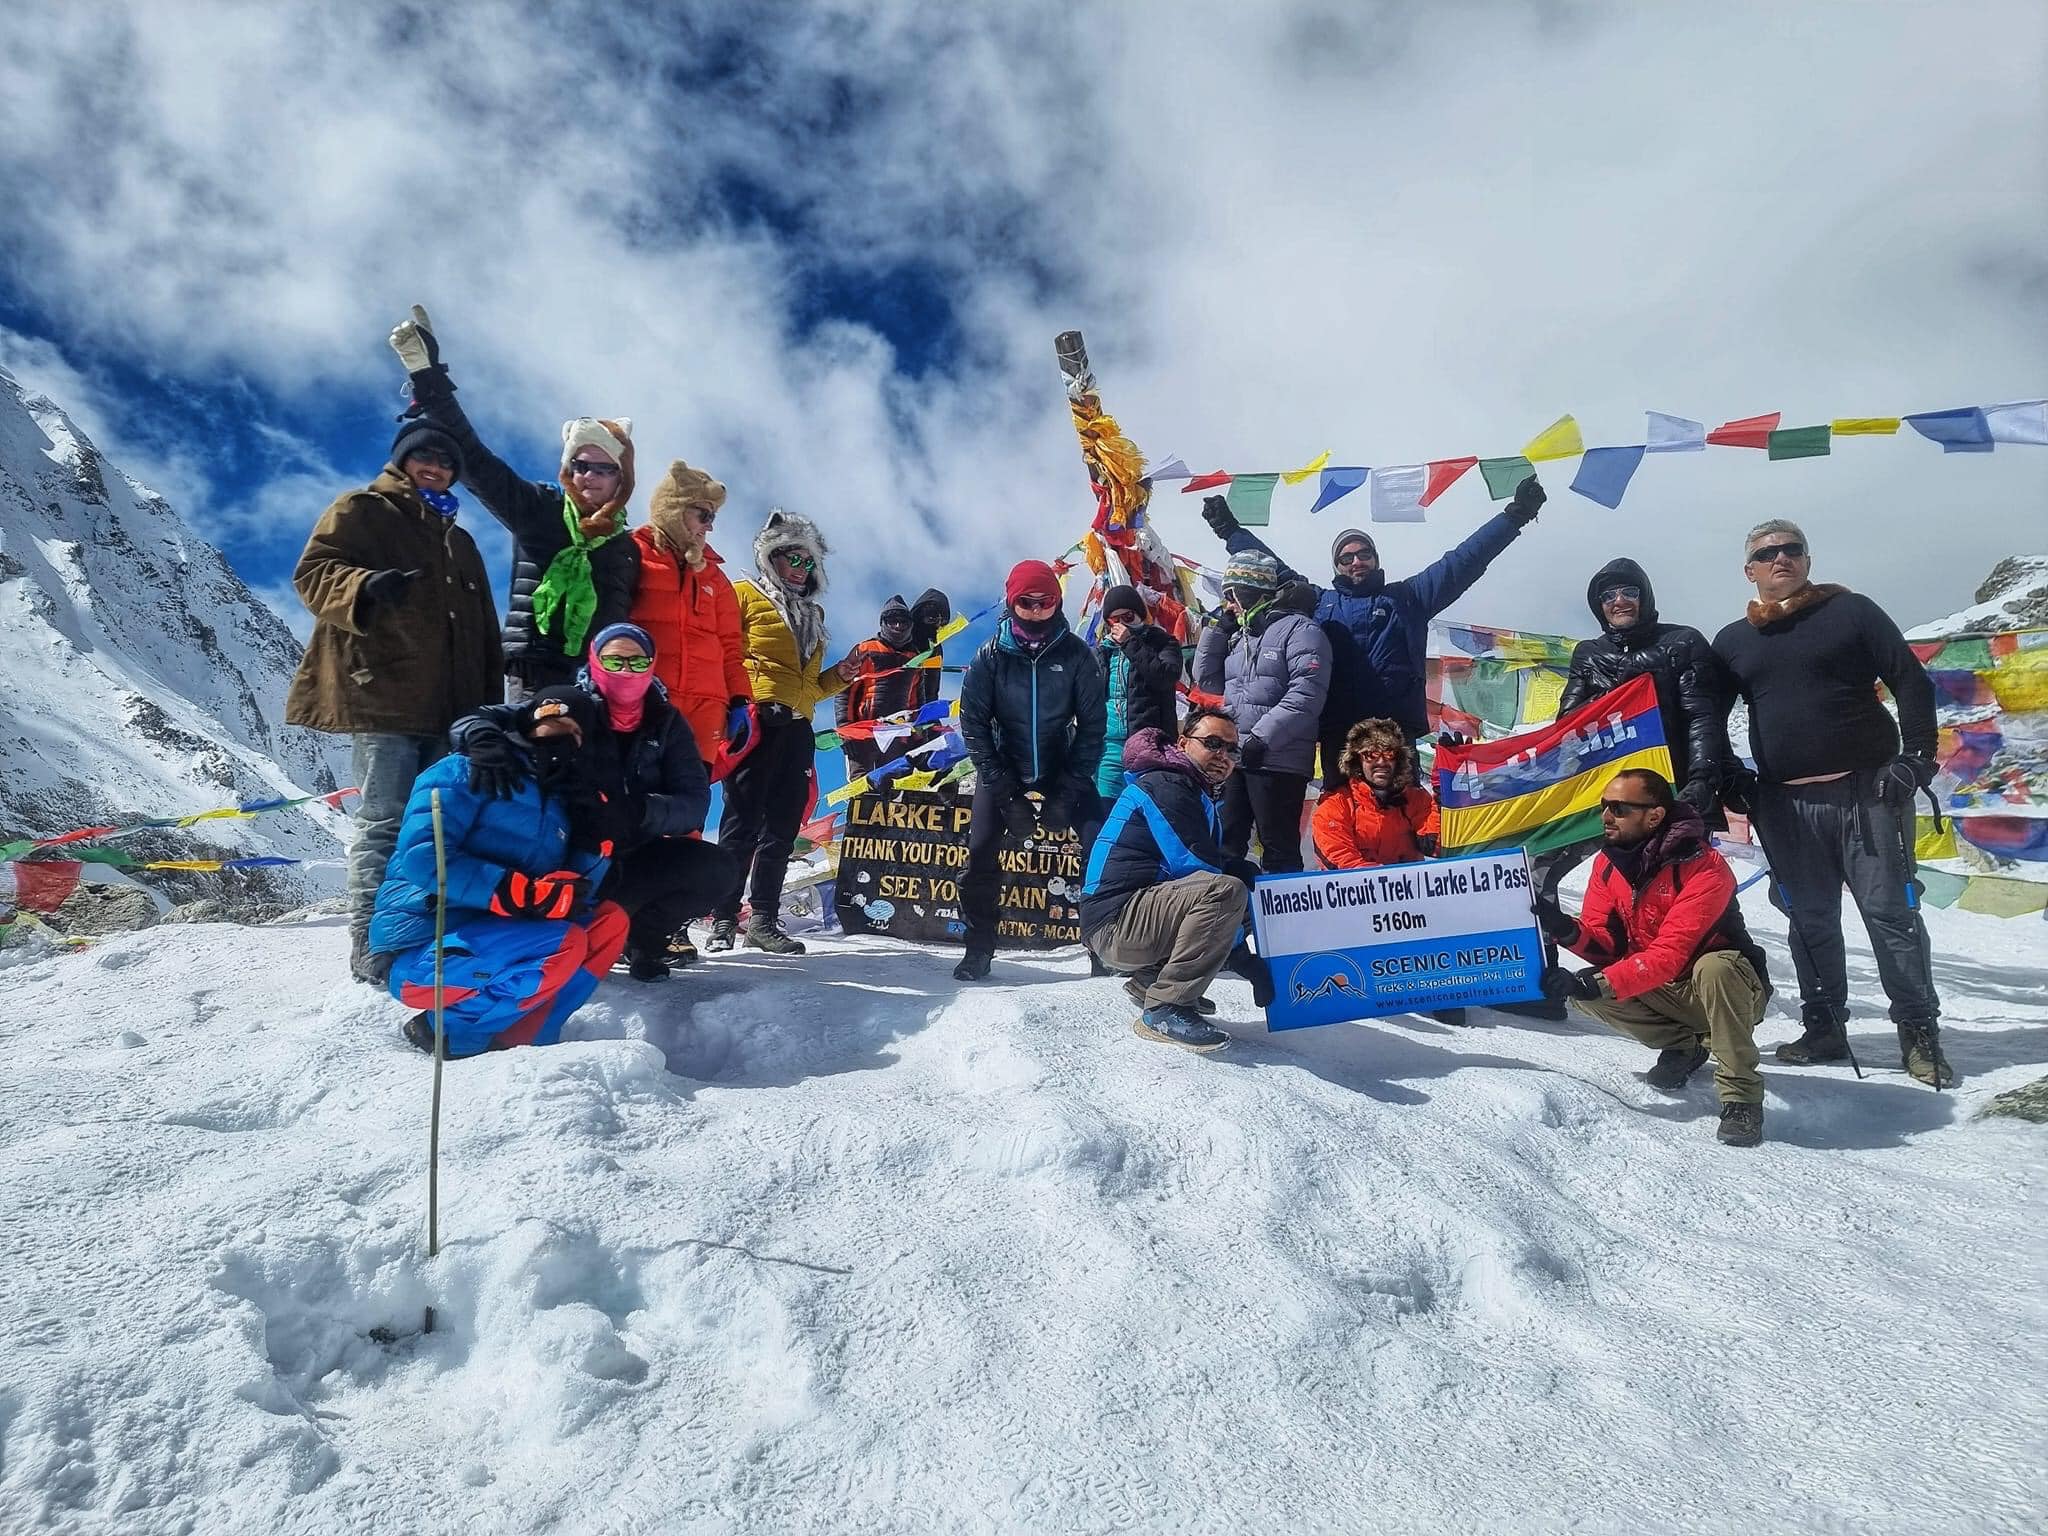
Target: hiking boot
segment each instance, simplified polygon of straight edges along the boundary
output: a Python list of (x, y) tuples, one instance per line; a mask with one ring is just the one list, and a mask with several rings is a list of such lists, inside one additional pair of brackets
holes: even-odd
[(667, 979), (671, 973), (671, 966), (660, 952), (642, 950), (630, 953), (628, 959), (629, 976), (636, 981), (651, 982)]
[(1941, 1049), (1936, 1026), (1930, 1025), (1903, 1025), (1899, 1027), (1903, 1068), (1915, 1079), (1938, 1089), (1954, 1086), (1957, 1076)]
[(1464, 1027), (1467, 1023), (1467, 1010), (1464, 1006), (1429, 1011), (1426, 1016), (1437, 1022), (1452, 1026)]
[(698, 950), (692, 941), (686, 927), (671, 938), (668, 944), (665, 958), (670, 966), (676, 968), (688, 967), (699, 959)]
[[(1135, 978), (1125, 980), (1124, 989), (1133, 1002), (1142, 1010), (1145, 1006), (1146, 985)], [(1214, 1017), (1218, 1010), (1216, 1002), (1204, 996), (1190, 1006), (1195, 1013), (1204, 1018)]]
[(1741, 1147), (1756, 1146), (1762, 1141), (1763, 1106), (1759, 1103), (1730, 1103), (1722, 1105), (1716, 1139), (1724, 1145)]
[[(401, 1027), (401, 1033), (406, 1042), (430, 1057), (435, 1053), (435, 1031), (432, 1011), (421, 1011), (408, 1018)], [(447, 1050), (444, 1059), (455, 1060), (479, 1053)]]
[(387, 985), (394, 957), (389, 954), (371, 954), (366, 932), (351, 933), (350, 972), (353, 980), (382, 989)]
[(1696, 1044), (1690, 1048), (1674, 1048), (1661, 1051), (1655, 1064), (1647, 1074), (1647, 1080), (1651, 1086), (1663, 1092), (1674, 1093), (1682, 1091), (1689, 1078), (1708, 1060), (1709, 1052), (1704, 1045)]
[(1199, 1053), (1212, 1052), (1229, 1043), (1230, 1036), (1204, 1021), (1190, 1008), (1178, 1004), (1145, 1009), (1132, 1027), (1140, 1037), (1174, 1045)]
[(990, 971), (993, 957), (992, 950), (969, 948), (952, 972), (955, 980), (966, 982), (978, 981), (986, 978)]
[(729, 952), (736, 947), (738, 926), (735, 918), (719, 917), (713, 920), (705, 948), (706, 952), (715, 953)]
[(1847, 1008), (1822, 1004), (1805, 1004), (1802, 1009), (1803, 1034), (1800, 1038), (1776, 1048), (1775, 1056), (1779, 1062), (1795, 1065), (1819, 1064), (1847, 1059), (1850, 1050), (1845, 1028), (1849, 1015)]
[(805, 946), (782, 930), (778, 922), (757, 918), (749, 922), (744, 933), (744, 941), (747, 947), (776, 955), (801, 955), (805, 953)]

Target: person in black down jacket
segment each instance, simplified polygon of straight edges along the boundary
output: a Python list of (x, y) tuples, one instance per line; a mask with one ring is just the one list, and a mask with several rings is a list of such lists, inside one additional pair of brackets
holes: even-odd
[(527, 481), (484, 446), (458, 404), (425, 309), (414, 305), (413, 317), (392, 330), (390, 343), (408, 371), (413, 392), (411, 412), (429, 414), (459, 444), (463, 483), (512, 536), (514, 547), (510, 601), (503, 637), (508, 699), (521, 703), (542, 687), (572, 683), (582, 666), (589, 637), (608, 625), (628, 619), (639, 575), (638, 546), (625, 534), (626, 510), (634, 485), (630, 419), (578, 418), (563, 424), (563, 452), (555, 481)]
[[(600, 897), (617, 902), (631, 918), (626, 951), (634, 979), (653, 982), (669, 975), (668, 942), (691, 919), (707, 912), (734, 877), (731, 854), (701, 837), (711, 794), (699, 747), (685, 717), (671, 703), (652, 670), (654, 643), (646, 631), (627, 622), (601, 629), (592, 639), (588, 664), (576, 684), (596, 701), (597, 716), (606, 727), (586, 743), (593, 777), (606, 799), (602, 832), (611, 865)], [(516, 735), (522, 707), (508, 704), (488, 706), (456, 723), (451, 735), (456, 749), (468, 757), (471, 790), (500, 799), (515, 794), (531, 769)]]
[[(1107, 733), (1104, 676), (1088, 648), (1065, 622), (1058, 579), (1048, 562), (1029, 559), (1012, 568), (1005, 586), (1006, 616), (972, 661), (963, 683), (959, 726), (976, 772), (967, 866), (959, 885), (966, 930), (966, 953), (954, 971), (955, 979), (971, 981), (987, 977), (994, 951), (1000, 876), (999, 858), (1006, 834), (1021, 841), (1039, 830), (1074, 829), (1086, 846), (1102, 816), (1094, 781)], [(1034, 806), (1027, 792), (1041, 794), (1041, 805)]]
[(1120, 793), (1123, 778), (1122, 755), (1125, 743), (1139, 731), (1150, 727), (1172, 733), (1176, 716), (1177, 690), (1183, 674), (1183, 648), (1166, 630), (1150, 622), (1142, 596), (1132, 585), (1109, 587), (1103, 599), (1102, 636), (1095, 651), (1103, 671), (1106, 690), (1107, 735), (1095, 782), (1098, 794), (1108, 801)]

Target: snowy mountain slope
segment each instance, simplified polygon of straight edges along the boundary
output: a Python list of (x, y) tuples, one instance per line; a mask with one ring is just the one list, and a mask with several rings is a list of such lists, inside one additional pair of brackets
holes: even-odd
[[(450, 1066), (438, 1261), (422, 1258), (428, 1065), (397, 1043), (398, 1005), (345, 983), (341, 927), (164, 928), (8, 969), (0, 1114), (11, 1283), (0, 1296), (0, 1529), (246, 1532), (2021, 1531), (2045, 1508), (2048, 1142), (2037, 1127), (1973, 1115), (2048, 1059), (2047, 931), (1954, 912), (1929, 912), (1961, 1090), (1939, 1096), (1902, 1076), (1868, 952), (1852, 937), (1853, 1036), (1866, 1072), (1778, 1069), (1768, 1048), (1797, 1033), (1781, 999), (1765, 1028), (1769, 1141), (1755, 1152), (1718, 1148), (1706, 1075), (1676, 1100), (1642, 1083), (1650, 1052), (1590, 1026), (1403, 1019), (1264, 1038), (1238, 982), (1216, 989), (1238, 1043), (1209, 1060), (1136, 1040), (1116, 982), (1089, 980), (1077, 953), (999, 960), (992, 987), (958, 990), (943, 956), (864, 939), (826, 940), (800, 963), (722, 956), (659, 987), (609, 981), (561, 1046)], [(1781, 927), (1757, 900), (1751, 918), (1783, 976)]]
[[(283, 700), (300, 648), (276, 616), (251, 594), (215, 548), (193, 533), (162, 499), (114, 470), (53, 401), (25, 393), (0, 371), (0, 674), (9, 680), (0, 710), (0, 833), (43, 836), (76, 826), (188, 814), (244, 800), (327, 792), (344, 782), (345, 758), (333, 739), (281, 725)], [(300, 857), (334, 858), (340, 818), (320, 807), (236, 823), (214, 823), (185, 841)], [(336, 883), (333, 875), (314, 873), (278, 882), (285, 889)]]
[(1931, 639), (1962, 633), (2002, 631), (2048, 625), (2048, 555), (2012, 555), (1998, 563), (1975, 593), (1970, 606), (1907, 631), (1909, 639)]

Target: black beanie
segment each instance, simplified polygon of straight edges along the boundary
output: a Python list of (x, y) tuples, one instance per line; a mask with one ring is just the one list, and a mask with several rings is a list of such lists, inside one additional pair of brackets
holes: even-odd
[(1105, 593), (1101, 610), (1106, 620), (1108, 616), (1120, 611), (1135, 611), (1142, 617), (1149, 617), (1149, 610), (1136, 588), (1129, 585), (1117, 585), (1109, 588)]
[(390, 454), (390, 463), (401, 470), (408, 455), (422, 448), (438, 449), (448, 454), (455, 462), (455, 475), (460, 478), (463, 463), (459, 444), (449, 432), (429, 416), (423, 415), (403, 420), (393, 442)]
[(600, 706), (593, 695), (576, 685), (555, 685), (540, 690), (520, 709), (516, 718), (516, 728), (521, 735), (530, 737), (536, 725), (547, 719), (566, 715), (576, 722), (586, 745), (609, 723), (600, 712)]

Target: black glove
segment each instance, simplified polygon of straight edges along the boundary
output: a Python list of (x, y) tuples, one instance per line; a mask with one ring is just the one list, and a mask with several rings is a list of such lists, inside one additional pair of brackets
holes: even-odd
[(365, 614), (372, 607), (380, 605), (390, 606), (402, 602), (412, 583), (423, 573), (419, 570), (381, 569), (373, 573), (360, 584), (358, 601)]
[(1228, 639), (1235, 636), (1238, 632), (1241, 624), (1241, 617), (1236, 610), (1226, 606), (1215, 610), (1210, 617), (1210, 622)]
[(1438, 749), (1461, 748), (1472, 745), (1472, 738), (1458, 732), (1446, 730), (1438, 735), (1435, 744)]
[(1545, 997), (1557, 1002), (1573, 998), (1590, 1001), (1599, 999), (1603, 996), (1598, 983), (1598, 972), (1590, 969), (1574, 971), (1558, 966), (1550, 966), (1543, 971), (1540, 984)]
[(1252, 951), (1247, 944), (1240, 942), (1225, 961), (1225, 969), (1251, 983), (1254, 1004), (1262, 1009), (1270, 1006), (1274, 998), (1275, 990), (1269, 962)]
[(1056, 792), (1045, 797), (1039, 816), (1039, 824), (1049, 832), (1060, 830), (1072, 830), (1073, 826), (1071, 805), (1066, 795)]
[(1878, 773), (1876, 784), (1877, 798), (1882, 802), (1895, 802), (1910, 805), (1915, 795), (1928, 786), (1935, 774), (1935, 765), (1924, 758), (1903, 753), (1893, 757)]
[(1555, 943), (1568, 944), (1578, 936), (1579, 926), (1577, 921), (1564, 912), (1553, 895), (1539, 894), (1532, 898), (1531, 907), (1541, 932)]
[(530, 776), (530, 764), (524, 753), (514, 746), (506, 734), (496, 729), (472, 729), (467, 736), (464, 750), (469, 766), (469, 787), (472, 793), (495, 799), (512, 799)]
[(1223, 865), (1223, 872), (1237, 879), (1250, 889), (1262, 872), (1260, 866), (1249, 859), (1226, 859)]
[(588, 895), (589, 879), (566, 869), (531, 877), (522, 871), (512, 870), (502, 877), (495, 889), (489, 909), (494, 915), (531, 919), (566, 920), (576, 912)]
[(1258, 770), (1265, 760), (1267, 753), (1267, 743), (1255, 734), (1248, 734), (1242, 739), (1241, 754), (1241, 763), (1245, 769)]
[(1226, 539), (1242, 527), (1231, 511), (1227, 500), (1224, 496), (1211, 495), (1204, 498), (1201, 516), (1219, 539)]
[(1038, 817), (1037, 810), (1021, 792), (1015, 792), (1001, 804), (1001, 814), (1009, 832), (1018, 839), (1030, 838), (1037, 829)]
[(1716, 796), (1705, 780), (1696, 778), (1689, 781), (1678, 792), (1678, 798), (1684, 801), (1705, 816), (1714, 809)]
[(1738, 814), (1746, 815), (1750, 814), (1759, 782), (1757, 774), (1747, 767), (1737, 766), (1728, 774), (1721, 787), (1720, 798), (1723, 807)]
[(1533, 473), (1518, 485), (1509, 504), (1504, 510), (1507, 517), (1515, 527), (1521, 528), (1534, 519), (1547, 500), (1547, 496), (1537, 477)]
[(1439, 837), (1434, 834), (1419, 834), (1416, 838), (1418, 849), (1425, 858), (1435, 858), (1439, 852)]

